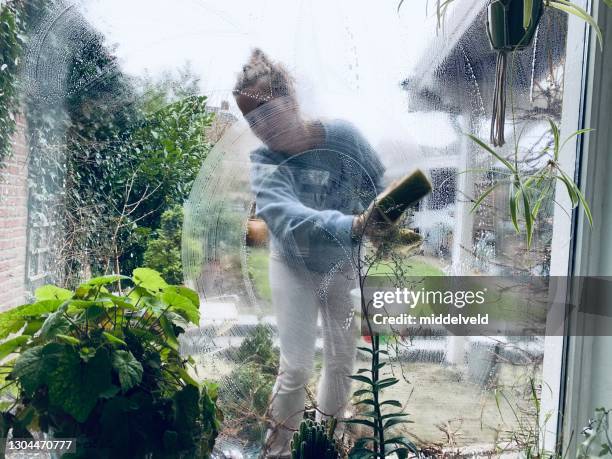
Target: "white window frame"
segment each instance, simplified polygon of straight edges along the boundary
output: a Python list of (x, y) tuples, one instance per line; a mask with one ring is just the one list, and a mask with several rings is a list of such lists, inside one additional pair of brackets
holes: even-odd
[[(541, 419), (537, 420), (544, 431), (541, 440), (543, 449), (553, 450), (557, 447), (561, 434), (561, 419), (560, 415), (563, 401), (566, 337), (558, 335), (558, 331), (549, 328), (565, 322), (565, 311), (554, 309), (548, 319), (547, 334), (544, 345), (541, 403)], [(589, 32), (584, 22), (569, 14), (566, 42), (566, 53), (564, 71), (563, 103), (560, 128), (562, 138), (583, 127), (583, 100), (587, 55), (590, 48), (588, 38)], [(558, 180), (555, 192), (555, 198), (559, 205), (555, 205), (553, 221), (553, 233), (551, 249), (550, 276), (569, 276), (573, 269), (573, 231), (576, 212), (569, 219), (566, 213), (571, 207), (571, 201), (564, 186)], [(580, 139), (574, 138), (565, 147), (565, 154), (560, 155), (561, 168), (571, 177), (575, 177), (577, 160), (580, 156)], [(585, 0), (577, 0), (576, 3), (588, 9)], [(572, 151), (574, 155), (566, 154)]]
[[(609, 178), (609, 161), (612, 132), (610, 125), (612, 114), (610, 91), (612, 84), (612, 35), (608, 34), (602, 49), (597, 43), (595, 34), (591, 32), (584, 51), (583, 62), (584, 73), (581, 106), (581, 113), (584, 126), (595, 129), (582, 142), (579, 158), (581, 187), (594, 214), (594, 223), (592, 229), (581, 213), (575, 220), (573, 262), (569, 272), (574, 275), (609, 275), (612, 262), (606, 249), (611, 245), (606, 243), (610, 231), (605, 218), (612, 219), (606, 209), (612, 189)], [(584, 402), (590, 395), (591, 385), (582, 383), (591, 379), (591, 355), (595, 338), (581, 334), (582, 321), (576, 316), (569, 316), (568, 333), (564, 341), (564, 360), (559, 403), (563, 413), (563, 451), (573, 451), (582, 426), (593, 414)], [(592, 12), (604, 32), (612, 26), (612, 10), (599, 1), (593, 1)]]

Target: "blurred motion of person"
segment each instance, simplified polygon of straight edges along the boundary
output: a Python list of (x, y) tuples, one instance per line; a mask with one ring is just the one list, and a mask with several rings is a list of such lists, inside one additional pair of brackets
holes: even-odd
[(347, 121), (306, 119), (297, 101), (293, 79), (282, 65), (273, 61), (259, 49), (255, 49), (239, 74), (234, 90), (235, 100), (254, 134), (262, 141), (263, 145), (251, 153), (251, 183), (256, 205), (256, 216), (264, 221), (269, 231), (270, 249), (269, 277), (280, 341), (280, 368), (272, 394), (270, 413), (272, 424), (268, 431), (264, 454), (269, 458), (290, 457), (290, 441), (304, 415), (306, 390), (312, 375), (317, 333), (317, 320), (321, 317), (323, 348), (323, 367), (314, 404), (318, 421), (330, 416), (341, 417), (349, 399), (356, 347), (357, 325), (350, 294), (357, 285), (355, 250), (363, 233), (369, 235), (363, 221), (368, 208), (380, 190), (384, 169), (377, 155), (357, 129)]

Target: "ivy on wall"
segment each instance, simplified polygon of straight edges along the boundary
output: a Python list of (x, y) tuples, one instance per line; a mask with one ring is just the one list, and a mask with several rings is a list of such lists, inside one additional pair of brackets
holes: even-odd
[(19, 74), (22, 52), (25, 44), (26, 28), (34, 14), (44, 6), (46, 0), (11, 0), (7, 2), (0, 2), (0, 169), (11, 154), (11, 139), (16, 127), (16, 114), (19, 110), (20, 101), (19, 84)]
[(11, 151), (11, 138), (15, 130), (15, 114), (18, 108), (17, 74), (19, 65), (19, 60), (23, 46), (23, 23), (19, 8), (19, 4), (11, 2), (0, 7), (0, 168), (4, 164)]

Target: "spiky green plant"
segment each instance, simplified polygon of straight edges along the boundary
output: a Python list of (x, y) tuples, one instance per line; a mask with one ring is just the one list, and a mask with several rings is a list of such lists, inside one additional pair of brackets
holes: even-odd
[(291, 459), (338, 459), (340, 455), (337, 444), (333, 437), (333, 432), (336, 424), (335, 420), (321, 423), (310, 420), (304, 420), (300, 425), (299, 430), (294, 433), (291, 445)]

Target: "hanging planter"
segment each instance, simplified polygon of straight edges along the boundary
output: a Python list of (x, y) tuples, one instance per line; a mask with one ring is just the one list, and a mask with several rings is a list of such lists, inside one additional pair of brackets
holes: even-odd
[(495, 146), (501, 146), (505, 143), (504, 136), (505, 111), (506, 107), (506, 95), (505, 91), (507, 68), (507, 55), (514, 51), (523, 49), (530, 45), (540, 20), (543, 9), (543, 0), (492, 0), (488, 7), (487, 30), (492, 48), (497, 51), (496, 71), (490, 141)]

